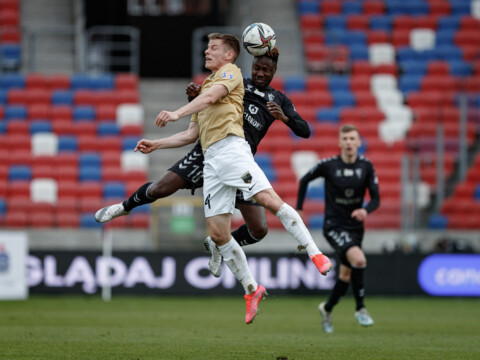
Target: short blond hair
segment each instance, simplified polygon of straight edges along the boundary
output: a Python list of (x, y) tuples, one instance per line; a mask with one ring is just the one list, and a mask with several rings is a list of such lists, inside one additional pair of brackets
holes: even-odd
[(209, 42), (211, 40), (221, 39), (227, 50), (231, 50), (235, 53), (234, 54), (233, 62), (235, 62), (239, 55), (241, 50), (240, 43), (239, 39), (234, 35), (230, 34), (216, 33), (212, 33), (208, 35)]
[(355, 131), (360, 135), (358, 130), (356, 126), (352, 124), (346, 124), (342, 126), (341, 126), (339, 130), (339, 135), (343, 134), (341, 133), (346, 133), (351, 131)]

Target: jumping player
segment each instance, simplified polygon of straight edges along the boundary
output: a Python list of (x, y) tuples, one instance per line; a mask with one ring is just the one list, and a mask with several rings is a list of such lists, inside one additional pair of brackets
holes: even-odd
[[(309, 182), (321, 176), (325, 179), (325, 217), (323, 233), (328, 242), (335, 250), (340, 261), (340, 268), (338, 278), (327, 302), (322, 302), (319, 306), (319, 310), (322, 317), (322, 327), (325, 332), (329, 333), (333, 332), (332, 317), (331, 313), (334, 307), (345, 293), (351, 282), (356, 304), (355, 317), (361, 326), (373, 326), (373, 321), (364, 305), (364, 272), (367, 264), (365, 255), (361, 248), (364, 232), (364, 222), (368, 214), (377, 209), (380, 203), (378, 185), (378, 181), (372, 164), (369, 160), (358, 154), (358, 148), (362, 145), (359, 133), (354, 125), (345, 125), (340, 128), (339, 135), (339, 143), (341, 150), (341, 155), (321, 160), (300, 180), (297, 203), (297, 210), (301, 211), (305, 197), (306, 190)], [(369, 204), (363, 205), (366, 189), (368, 189), (370, 196)]]

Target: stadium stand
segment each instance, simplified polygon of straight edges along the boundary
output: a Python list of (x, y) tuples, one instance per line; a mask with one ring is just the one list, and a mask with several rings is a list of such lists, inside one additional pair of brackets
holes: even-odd
[[(79, 227), (94, 228), (100, 226), (93, 220), (93, 213), (105, 204), (124, 197), (127, 191), (144, 183), (147, 178), (147, 167), (144, 157), (130, 156), (132, 146), (143, 133), (143, 117), (138, 90), (138, 76), (130, 74), (106, 75), (91, 75), (77, 74), (73, 76), (9, 73), (1, 77), (0, 90), (6, 94), (0, 106), (0, 122), (4, 125), (0, 134), (0, 156), (2, 160), (0, 184), (1, 215), (5, 225), (11, 227), (33, 227), (38, 228), (61, 227)], [(114, 227), (131, 227), (144, 228), (149, 226), (149, 215), (144, 211), (140, 211), (124, 221), (115, 222)]]

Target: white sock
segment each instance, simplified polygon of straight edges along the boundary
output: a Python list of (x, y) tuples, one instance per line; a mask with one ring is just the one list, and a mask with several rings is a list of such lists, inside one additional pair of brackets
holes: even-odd
[(246, 256), (243, 250), (237, 242), (232, 237), (228, 243), (224, 245), (218, 247), (221, 253), (226, 264), (235, 276), (241, 283), (245, 290), (245, 294), (250, 294), (255, 292), (257, 288), (258, 284), (253, 277), (249, 268)]
[(300, 216), (289, 204), (283, 203), (276, 215), (281, 221), (286, 230), (299, 242), (301, 246), (307, 250), (309, 256), (312, 257), (318, 254), (321, 254), (321, 252), (316, 245), (312, 237)]

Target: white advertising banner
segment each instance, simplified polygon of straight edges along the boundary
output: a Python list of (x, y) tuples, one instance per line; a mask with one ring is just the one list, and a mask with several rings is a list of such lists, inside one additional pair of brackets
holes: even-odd
[(22, 232), (0, 232), (0, 300), (20, 300), (28, 298), (27, 267), (28, 245), (27, 233)]

